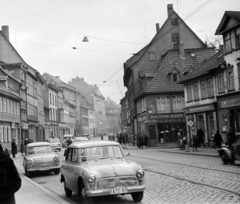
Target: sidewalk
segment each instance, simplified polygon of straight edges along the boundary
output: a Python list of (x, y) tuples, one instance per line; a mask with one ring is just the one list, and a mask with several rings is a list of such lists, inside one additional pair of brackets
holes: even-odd
[[(209, 148), (208, 147), (204, 148), (205, 147), (198, 148), (198, 150), (197, 152), (193, 152), (192, 149), (192, 147), (189, 148), (190, 151), (188, 152), (185, 151), (187, 150), (181, 150), (178, 148), (155, 147), (151, 147), (145, 148), (145, 146), (142, 150), (147, 149), (155, 149), (156, 151), (170, 153), (180, 154), (193, 155), (202, 156), (215, 157), (219, 157), (218, 150), (219, 149)], [(123, 145), (122, 146), (123, 149), (133, 150), (141, 150), (139, 149), (137, 146)]]
[(65, 204), (70, 203), (62, 198), (58, 195), (40, 185), (30, 179), (24, 175), (24, 173), (22, 163), (22, 156), (19, 152), (14, 160), (15, 165), (17, 168), (19, 172), (20, 176), (22, 180), (22, 185), (19, 191), (15, 193), (15, 197), (16, 201), (17, 204), (33, 204), (31, 203), (38, 204)]

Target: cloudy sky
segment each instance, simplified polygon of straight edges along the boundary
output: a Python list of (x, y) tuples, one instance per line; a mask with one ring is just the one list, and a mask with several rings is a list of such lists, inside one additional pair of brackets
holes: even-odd
[[(47, 72), (53, 75), (58, 76), (66, 82), (77, 76), (84, 79), (88, 84), (95, 84), (99, 86), (101, 91), (105, 97), (109, 97), (113, 100), (118, 103), (127, 89), (123, 86), (123, 63), (135, 53), (143, 47), (152, 39), (156, 32), (156, 23), (163, 24), (167, 17), (167, 4), (173, 4), (174, 9), (180, 16), (203, 41), (213, 36), (220, 21), (225, 11), (240, 11), (240, 5), (239, 0), (168, 0), (0, 0), (0, 26), (8, 25), (9, 29), (11, 42), (25, 61), (41, 73)], [(88, 36), (89, 42), (82, 42), (84, 36)]]

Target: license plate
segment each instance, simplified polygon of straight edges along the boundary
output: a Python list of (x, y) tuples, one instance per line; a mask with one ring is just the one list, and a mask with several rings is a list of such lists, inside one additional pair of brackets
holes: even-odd
[(44, 171), (49, 170), (49, 168), (44, 167), (39, 169), (41, 170), (39, 171)]
[(120, 194), (127, 193), (127, 189), (125, 188), (115, 188), (110, 190), (110, 194)]

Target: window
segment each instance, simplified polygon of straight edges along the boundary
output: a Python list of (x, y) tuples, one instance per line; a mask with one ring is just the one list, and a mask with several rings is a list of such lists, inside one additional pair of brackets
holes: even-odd
[(175, 96), (177, 97), (173, 97), (173, 110), (182, 110), (183, 109), (183, 105), (184, 101), (182, 96)]
[(198, 83), (194, 83), (196, 84), (193, 84), (193, 88), (194, 100), (199, 100), (199, 90)]
[(7, 99), (3, 98), (3, 112), (6, 112), (6, 100)]
[(14, 106), (14, 114), (15, 116), (17, 111), (16, 110), (16, 102), (13, 102)]
[(67, 151), (66, 157), (67, 155), (66, 159), (67, 161), (71, 161), (72, 151), (72, 149), (70, 148), (68, 148)]
[(220, 93), (224, 92), (225, 87), (224, 84), (224, 77), (223, 73), (219, 73), (217, 77), (218, 89), (218, 93)]
[(4, 142), (7, 142), (7, 127), (5, 125), (3, 128), (4, 140)]
[(57, 105), (57, 99), (55, 94), (55, 105)]
[(224, 39), (224, 43), (225, 51), (226, 53), (232, 51), (231, 40), (230, 33), (226, 33), (228, 34), (225, 34)]
[(192, 101), (192, 85), (188, 85), (187, 88), (187, 101)]
[(0, 141), (2, 144), (4, 140), (3, 137), (3, 126), (0, 126)]
[(14, 114), (13, 101), (10, 101), (11, 110), (11, 114)]
[(10, 113), (10, 103), (8, 99), (7, 100), (7, 113)]
[(178, 50), (179, 48), (179, 43), (173, 43), (173, 49)]
[(143, 99), (142, 100), (142, 107), (141, 105), (142, 109), (142, 112), (146, 111), (146, 102), (145, 98)]
[(156, 61), (156, 56), (155, 52), (150, 52), (149, 55), (149, 61), (151, 62)]
[(172, 33), (172, 42), (179, 42), (179, 34), (177, 33)]
[(52, 104), (54, 105), (55, 104), (54, 99), (54, 95), (52, 93)]
[(78, 163), (79, 159), (79, 153), (78, 149), (73, 149), (72, 152), (72, 156), (71, 161), (75, 163)]
[(171, 25), (174, 26), (178, 25), (178, 19), (176, 18), (172, 18), (171, 21)]
[(233, 69), (229, 69), (228, 71), (227, 69), (227, 86), (228, 90), (234, 90), (234, 78)]
[(20, 110), (19, 103), (17, 103), (17, 115), (21, 114), (20, 113)]
[(180, 76), (176, 73), (173, 73), (172, 76), (172, 81), (174, 82), (178, 81), (178, 76)]
[(51, 103), (51, 93), (49, 93), (50, 105)]
[(237, 28), (236, 31), (236, 47), (239, 48), (240, 48), (240, 28)]
[(206, 81), (201, 81), (200, 85), (201, 87), (201, 97), (202, 99), (207, 98), (207, 92), (206, 85)]
[(157, 112), (159, 113), (167, 111), (171, 110), (170, 109), (170, 98), (168, 97), (157, 97)]
[[(239, 86), (239, 90), (240, 88), (240, 64), (238, 64), (238, 72)], [(1, 97), (0, 99), (0, 107), (1, 105)], [(1, 106), (0, 108), (0, 113), (1, 111)]]
[(4, 111), (3, 110), (3, 109), (2, 106), (3, 108), (2, 98), (0, 96), (0, 112)]
[(208, 79), (207, 83), (207, 87), (208, 97), (213, 97), (214, 95), (213, 83), (213, 79)]

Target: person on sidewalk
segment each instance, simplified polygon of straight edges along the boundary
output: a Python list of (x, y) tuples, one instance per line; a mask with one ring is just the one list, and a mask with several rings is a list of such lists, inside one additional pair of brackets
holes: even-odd
[(22, 140), (20, 146), (20, 151), (22, 154), (23, 156), (24, 150), (24, 145)]
[(195, 132), (192, 133), (193, 137), (193, 153), (195, 149), (195, 151), (199, 151), (196, 149), (199, 147), (199, 143), (197, 135), (196, 136)]
[(234, 134), (231, 127), (230, 129), (229, 127), (229, 131), (227, 133), (226, 138), (227, 136), (227, 141), (228, 145), (230, 148), (231, 149), (232, 148), (232, 144), (235, 143), (235, 138)]
[(16, 203), (14, 194), (20, 189), (21, 185), (21, 179), (17, 170), (14, 164), (12, 159), (7, 155), (4, 152), (2, 146), (0, 146), (0, 203), (3, 204), (14, 204)]
[(17, 153), (17, 146), (15, 141), (17, 140), (13, 139), (11, 145), (11, 149), (13, 158), (15, 158), (15, 156)]
[(214, 146), (215, 144), (214, 148), (219, 147), (217, 148), (221, 148), (221, 146), (223, 142), (223, 140), (221, 134), (219, 132), (218, 130), (214, 136)]
[(197, 132), (197, 138), (200, 146), (202, 144), (205, 148), (204, 138), (205, 134), (203, 130), (201, 129), (203, 128), (199, 128)]

